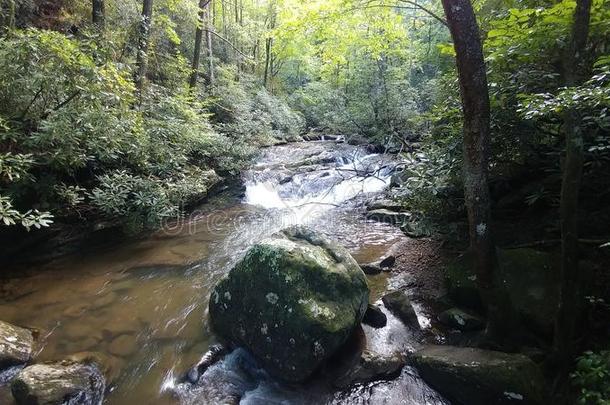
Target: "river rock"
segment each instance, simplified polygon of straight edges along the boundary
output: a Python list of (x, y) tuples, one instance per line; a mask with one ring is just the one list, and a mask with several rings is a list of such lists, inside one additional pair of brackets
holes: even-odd
[(102, 373), (107, 383), (110, 384), (118, 377), (124, 365), (124, 361), (114, 356), (105, 353), (90, 351), (81, 352), (70, 355), (67, 359), (69, 362), (85, 364), (94, 364)]
[(358, 362), (344, 374), (334, 381), (334, 385), (339, 388), (345, 388), (353, 384), (360, 383), (365, 383), (377, 380), (390, 378), (397, 375), (401, 371), (405, 364), (405, 359), (400, 353), (396, 353), (389, 355), (383, 355), (368, 350), (364, 350), (361, 355)]
[(367, 203), (367, 210), (371, 211), (372, 210), (385, 209), (391, 211), (398, 212), (403, 209), (403, 205), (399, 202), (394, 200), (386, 199), (379, 200), (374, 200)]
[(450, 327), (464, 331), (479, 330), (484, 328), (485, 324), (483, 319), (477, 316), (457, 308), (452, 308), (442, 312), (438, 316), (438, 320), (442, 323)]
[(132, 335), (123, 334), (114, 338), (107, 348), (109, 352), (114, 355), (123, 357), (127, 357), (133, 353), (137, 348), (136, 336)]
[(34, 342), (34, 338), (31, 331), (27, 329), (15, 326), (6, 322), (0, 321), (0, 370), (10, 366), (28, 362), (32, 358)]
[[(558, 300), (559, 282), (559, 258), (551, 254), (530, 249), (498, 249), (498, 265), (496, 282), (500, 285), (505, 286), (514, 309), (528, 328), (540, 334), (550, 336), (552, 333)], [(480, 311), (483, 307), (481, 298), (477, 288), (476, 277), (473, 270), (474, 262), (472, 255), (466, 254), (447, 265), (445, 271), (449, 296), (458, 305)]]
[(101, 404), (105, 387), (105, 380), (98, 368), (93, 364), (63, 362), (50, 364), (38, 364), (26, 367), (17, 376), (11, 385), (11, 391), (18, 405), (59, 405), (68, 404), (91, 405)]
[(359, 326), (368, 305), (369, 293), (366, 277), (356, 262), (345, 249), (332, 243), (320, 235), (304, 227), (291, 227), (253, 246), (244, 257), (215, 288), (210, 299), (210, 319), (215, 330), (221, 335), (249, 349), (271, 374), (288, 381), (302, 381), (308, 377), (345, 342), (355, 328)]
[(542, 404), (544, 381), (540, 371), (534, 362), (524, 355), (507, 353), (471, 348), (448, 346), (428, 345), (417, 351), (412, 356), (412, 362), (418, 370), (423, 379), (449, 399), (460, 404), (477, 405), (500, 404)]
[(382, 301), (388, 310), (398, 317), (405, 325), (412, 326), (419, 328), (420, 326), (415, 312), (407, 295), (402, 291), (393, 291), (382, 297)]
[(376, 221), (389, 223), (395, 225), (401, 225), (406, 223), (411, 219), (411, 214), (406, 212), (396, 212), (385, 209), (377, 209), (366, 212), (366, 218)]
[(377, 328), (381, 328), (386, 326), (387, 322), (387, 318), (386, 316), (379, 307), (375, 305), (369, 304), (362, 320), (362, 324), (363, 323), (372, 327)]

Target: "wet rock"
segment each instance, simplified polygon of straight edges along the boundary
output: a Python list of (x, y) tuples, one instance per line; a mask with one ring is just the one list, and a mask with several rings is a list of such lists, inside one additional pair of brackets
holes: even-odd
[(369, 304), (362, 320), (362, 324), (363, 323), (372, 327), (377, 328), (381, 328), (386, 326), (387, 322), (387, 318), (386, 316), (379, 307), (375, 305)]
[(374, 262), (362, 264), (360, 265), (365, 274), (372, 275), (378, 274), (384, 271), (390, 271), (394, 265), (396, 260), (396, 257), (392, 255), (388, 255), (380, 260)]
[(193, 384), (197, 383), (201, 375), (212, 365), (222, 359), (223, 356), (228, 352), (226, 347), (217, 343), (216, 345), (212, 345), (209, 349), (195, 366), (191, 367), (185, 375), (182, 380), (189, 382)]
[(464, 347), (428, 345), (413, 354), (412, 361), (425, 381), (451, 400), (457, 403), (473, 405), (504, 404), (542, 404), (544, 381), (539, 369), (528, 357), (518, 354), (512, 354)]
[(374, 275), (378, 274), (382, 272), (382, 269), (378, 262), (374, 262), (372, 263), (368, 263), (360, 265), (361, 268), (364, 273), (368, 275)]
[(33, 357), (34, 337), (31, 330), (15, 326), (6, 322), (0, 321), (0, 370), (11, 366), (28, 362)]
[(68, 404), (91, 405), (101, 404), (105, 387), (105, 380), (98, 368), (92, 364), (86, 364), (66, 362), (49, 364), (38, 364), (27, 367), (21, 371), (11, 385), (11, 391), (18, 405), (59, 405)]
[(304, 227), (291, 227), (253, 246), (246, 255), (215, 288), (210, 299), (210, 319), (215, 330), (224, 337), (250, 349), (271, 374), (288, 381), (302, 381), (309, 376), (342, 345), (360, 323), (368, 305), (369, 293), (366, 277), (356, 262), (345, 249), (330, 242), (320, 235)]
[(281, 185), (286, 184), (292, 181), (293, 179), (293, 177), (291, 176), (288, 176), (284, 177), (279, 180), (279, 184)]
[(401, 211), (403, 208), (402, 204), (396, 201), (388, 199), (383, 199), (379, 200), (374, 200), (367, 203), (367, 210), (371, 211), (372, 210), (384, 209), (387, 210), (397, 212)]
[(477, 316), (464, 311), (458, 308), (452, 308), (442, 312), (438, 316), (438, 320), (447, 326), (464, 331), (480, 330), (484, 328), (485, 324), (484, 320)]
[(339, 388), (345, 388), (353, 384), (360, 383), (365, 383), (381, 379), (387, 379), (397, 376), (405, 365), (405, 359), (399, 352), (391, 355), (383, 355), (368, 350), (364, 350), (361, 355), (358, 362), (345, 373), (332, 383)]
[[(525, 325), (535, 332), (545, 335), (551, 335), (558, 301), (559, 263), (558, 258), (551, 254), (530, 249), (498, 249), (498, 256), (499, 267), (496, 273), (499, 284), (505, 286), (509, 295), (513, 307), (523, 321)], [(476, 310), (482, 310), (482, 301), (477, 288), (472, 255), (466, 254), (446, 267), (445, 271), (449, 296), (456, 304)]]
[(405, 212), (396, 212), (385, 209), (377, 209), (366, 212), (366, 218), (375, 221), (389, 223), (395, 225), (400, 225), (404, 224), (408, 222), (412, 214)]
[(406, 325), (419, 328), (419, 323), (415, 312), (407, 295), (402, 291), (393, 291), (382, 297), (383, 304)]
[(81, 352), (70, 355), (67, 359), (69, 362), (85, 364), (94, 364), (102, 373), (107, 383), (110, 384), (118, 377), (124, 364), (124, 361), (114, 356), (100, 352), (90, 351), (85, 352)]
[(394, 265), (396, 261), (396, 257), (393, 255), (387, 255), (379, 261), (379, 266), (383, 269), (388, 269), (394, 266)]
[(131, 335), (127, 335), (123, 334), (113, 339), (108, 348), (109, 353), (117, 356), (126, 357), (135, 352), (137, 346), (136, 337)]

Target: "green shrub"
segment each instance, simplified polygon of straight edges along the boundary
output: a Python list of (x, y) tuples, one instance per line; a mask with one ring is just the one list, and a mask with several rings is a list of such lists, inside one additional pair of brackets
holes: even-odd
[(610, 404), (610, 351), (603, 351), (595, 353), (588, 351), (577, 359), (576, 370), (571, 374), (572, 382), (579, 390), (579, 394), (578, 403), (588, 405), (606, 405)]

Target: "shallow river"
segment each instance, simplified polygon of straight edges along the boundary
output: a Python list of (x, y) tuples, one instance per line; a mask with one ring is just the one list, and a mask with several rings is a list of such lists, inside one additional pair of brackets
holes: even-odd
[[(113, 376), (105, 404), (224, 404), (241, 397), (241, 404), (441, 404), (445, 402), (419, 379), (414, 370), (406, 367), (398, 379), (358, 386), (339, 393), (320, 377), (302, 386), (285, 386), (267, 376), (245, 352), (237, 350), (207, 371), (196, 387), (179, 384), (177, 379), (204, 354), (215, 338), (208, 326), (207, 302), (211, 289), (253, 243), (291, 224), (306, 224), (346, 246), (359, 262), (375, 261), (404, 237), (394, 226), (364, 220), (363, 200), (388, 188), (389, 174), (387, 157), (367, 154), (362, 148), (331, 142), (304, 142), (269, 148), (244, 175), (245, 195), (227, 192), (215, 197), (184, 220), (168, 222), (162, 230), (144, 240), (62, 258), (44, 265), (19, 271), (19, 276), (4, 283), (0, 292), (0, 319), (41, 330), (41, 346), (37, 361), (58, 360), (79, 352), (102, 352), (106, 357)], [(368, 347), (382, 353), (411, 349), (417, 344), (414, 334), (388, 313), (388, 327), (377, 330), (364, 326)], [(387, 275), (369, 276), (373, 302), (387, 289)], [(426, 309), (417, 307), (422, 327), (427, 327)], [(5, 387), (0, 389), (0, 403), (11, 403)]]

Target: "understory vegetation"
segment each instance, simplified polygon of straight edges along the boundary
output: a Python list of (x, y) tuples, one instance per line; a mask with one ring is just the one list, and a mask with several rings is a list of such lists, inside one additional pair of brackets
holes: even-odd
[[(373, 145), (377, 151), (399, 156), (391, 194), (415, 220), (407, 230), (410, 236), (444, 236), (464, 249), (481, 228), (481, 240), (492, 224), (467, 224), (469, 197), (468, 152), (480, 152), (483, 190), (489, 189), (494, 237), (487, 240), (494, 267), (496, 247), (532, 246), (563, 253), (562, 279), (565, 296), (569, 270), (578, 269), (578, 259), (610, 263), (610, 36), (610, 0), (592, 0), (582, 49), (576, 49), (575, 17), (580, 3), (573, 0), (472, 0), (482, 47), (487, 88), (490, 107), (489, 149), (465, 144), (466, 90), (456, 66), (455, 36), (440, 1), (372, 0), (153, 0), (102, 0), (103, 9), (93, 9), (89, 0), (0, 0), (0, 231), (59, 227), (68, 224), (119, 226), (130, 234), (153, 229), (203, 200), (217, 184), (236, 175), (262, 147), (301, 139), (307, 133), (341, 135), (350, 143)], [(580, 345), (593, 350), (580, 357), (570, 377), (583, 404), (608, 404), (608, 342), (589, 340)], [(592, 285), (590, 297), (601, 310), (590, 316), (607, 320), (610, 281), (606, 269)], [(570, 258), (569, 244), (583, 247)], [(565, 192), (575, 183), (576, 193)]]

